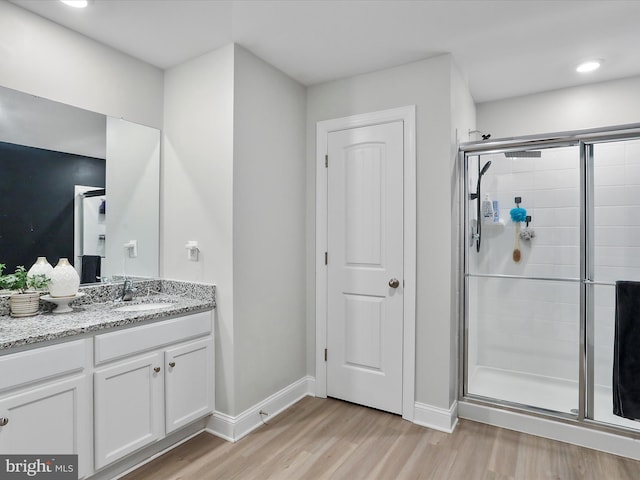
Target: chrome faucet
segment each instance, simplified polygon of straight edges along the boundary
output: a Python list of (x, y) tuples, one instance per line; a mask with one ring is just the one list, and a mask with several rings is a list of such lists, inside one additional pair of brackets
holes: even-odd
[(124, 280), (122, 295), (121, 299), (124, 301), (130, 301), (133, 299), (133, 295), (135, 291), (132, 280), (128, 279)]

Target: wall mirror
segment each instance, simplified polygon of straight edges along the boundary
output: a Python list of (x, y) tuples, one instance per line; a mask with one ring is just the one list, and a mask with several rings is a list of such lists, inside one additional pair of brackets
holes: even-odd
[(45, 256), (54, 267), (59, 258), (68, 258), (80, 273), (83, 283), (92, 283), (118, 276), (155, 277), (159, 276), (159, 189), (160, 133), (157, 129), (110, 117), (0, 86), (0, 262), (7, 265), (6, 272), (13, 271), (17, 265), (23, 265), (28, 269), (39, 256)]

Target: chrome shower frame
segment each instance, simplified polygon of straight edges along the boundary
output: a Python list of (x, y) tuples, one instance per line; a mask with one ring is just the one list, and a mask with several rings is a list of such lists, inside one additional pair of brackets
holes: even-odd
[[(599, 431), (636, 439), (640, 439), (640, 431), (594, 420), (594, 385), (593, 381), (594, 365), (594, 318), (593, 314), (594, 294), (594, 285), (612, 285), (605, 282), (594, 282), (594, 255), (592, 239), (594, 233), (593, 202), (593, 190), (594, 144), (635, 139), (640, 139), (640, 123), (607, 127), (492, 140), (479, 142), (466, 142), (459, 145), (458, 158), (461, 174), (459, 180), (460, 203), (459, 214), (464, 226), (460, 230), (459, 249), (462, 271), (458, 272), (459, 297), (458, 340), (458, 402), (490, 407)], [(577, 415), (554, 411), (472, 394), (468, 392), (469, 328), (469, 280), (474, 277), (507, 278), (533, 280), (548, 280), (575, 283), (579, 284), (580, 293), (579, 364), (579, 406)], [(580, 156), (580, 278), (549, 278), (469, 273), (469, 259), (471, 255), (476, 255), (468, 236), (472, 230), (469, 216), (471, 204), (468, 177), (469, 157), (490, 154), (572, 146), (579, 147)]]

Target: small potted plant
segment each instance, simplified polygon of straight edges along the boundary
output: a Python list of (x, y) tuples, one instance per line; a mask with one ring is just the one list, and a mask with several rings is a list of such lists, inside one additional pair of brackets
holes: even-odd
[(18, 292), (11, 295), (9, 301), (12, 316), (17, 317), (31, 316), (37, 314), (39, 310), (40, 290), (45, 290), (50, 280), (46, 275), (36, 275), (30, 276), (24, 266), (18, 266), (13, 274), (2, 275), (5, 265), (0, 263), (0, 288)]

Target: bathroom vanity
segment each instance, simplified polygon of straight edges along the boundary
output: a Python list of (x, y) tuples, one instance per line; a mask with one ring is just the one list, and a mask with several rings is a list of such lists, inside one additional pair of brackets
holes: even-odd
[(155, 294), (140, 296), (131, 302), (122, 302), (103, 297), (99, 287), (72, 313), (63, 314), (45, 313), (29, 318), (0, 317), (0, 451), (7, 454), (61, 454), (78, 453), (78, 478), (85, 478), (211, 414), (214, 409), (213, 309), (215, 305), (215, 286), (160, 282), (152, 287)]

